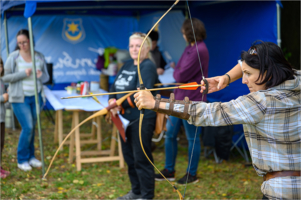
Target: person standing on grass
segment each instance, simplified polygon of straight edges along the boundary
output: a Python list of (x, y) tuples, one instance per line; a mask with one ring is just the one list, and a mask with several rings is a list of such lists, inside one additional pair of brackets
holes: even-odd
[[(168, 180), (173, 181), (175, 180), (175, 167), (178, 147), (177, 136), (182, 125), (184, 126), (185, 132), (188, 142), (188, 163), (185, 175), (177, 181), (178, 184), (193, 183), (198, 182), (197, 174), (197, 170), (201, 152), (201, 144), (200, 140), (201, 128), (198, 128), (194, 125), (190, 124), (185, 120), (170, 115), (170, 120), (167, 121), (166, 129), (167, 127), (165, 142), (165, 167), (161, 172)], [(184, 83), (195, 82), (199, 83), (202, 79), (202, 70), (206, 78), (208, 74), (209, 53), (206, 45), (204, 41), (206, 38), (206, 30), (203, 22), (193, 17), (192, 22), (195, 29), (196, 40), (197, 44), (195, 42), (193, 31), (190, 20), (186, 19), (183, 23), (181, 31), (184, 39), (188, 44), (174, 70), (173, 75), (177, 83)], [(202, 101), (206, 102), (206, 95), (202, 99), (202, 95), (198, 93), (199, 89), (197, 91), (189, 90), (175, 89), (175, 100), (182, 100), (186, 95), (190, 100), (197, 101)], [(155, 181), (163, 181), (165, 180), (161, 174), (155, 174)], [(201, 67), (198, 58), (198, 51), (201, 59), (202, 66)], [(197, 52), (196, 46), (198, 48)], [(196, 134), (196, 139), (194, 140)]]
[[(132, 96), (127, 98), (128, 99), (121, 104), (122, 108), (121, 115), (130, 122), (126, 130), (126, 142), (120, 139), (121, 143), (123, 156), (128, 166), (128, 173), (131, 184), (131, 190), (123, 196), (116, 198), (119, 199), (153, 199), (155, 186), (154, 175), (154, 168), (148, 160), (142, 150), (139, 139), (139, 119), (140, 113), (133, 103), (134, 98)], [(138, 55), (140, 47), (147, 34), (137, 32), (131, 35), (129, 39), (129, 52), (132, 59), (126, 62), (119, 71), (114, 82), (110, 88), (110, 92), (116, 92), (134, 90), (140, 85), (138, 77), (137, 64), (138, 66)], [(140, 59), (140, 66), (142, 78), (145, 82), (143, 83), (148, 87), (153, 87), (154, 83), (158, 83), (158, 77), (155, 64), (150, 59), (151, 40), (148, 36), (141, 50)], [(141, 130), (143, 135), (142, 140), (145, 151), (149, 158), (153, 160), (151, 152), (151, 144), (153, 133), (155, 129), (156, 113), (152, 111), (146, 111)], [(113, 103), (118, 99), (125, 95), (123, 94), (118, 94), (116, 95), (109, 95), (109, 104)], [(117, 115), (118, 107), (110, 110), (113, 115)]]
[(0, 178), (6, 178), (10, 173), (10, 172), (3, 169), (2, 166), (2, 154), (4, 146), (5, 138), (5, 112), (6, 110), (4, 104), (5, 103), (8, 101), (8, 95), (5, 91), (5, 86), (3, 81), (2, 78), (4, 74), (4, 70), (3, 61), (1, 57), (0, 58), (0, 143), (1, 141), (0, 148)]
[[(28, 30), (21, 29), (17, 34), (17, 46), (14, 52), (9, 55), (5, 64), (5, 73), (2, 80), (9, 83), (9, 101), (13, 108), (14, 113), (18, 120), (22, 128), (19, 140), (17, 152), (18, 168), (24, 171), (32, 170), (32, 167), (41, 167), (42, 163), (37, 159), (35, 157), (34, 139), (35, 137), (35, 127), (37, 119), (35, 96), (35, 86), (33, 74), (33, 66), (29, 42), (29, 34)], [(44, 56), (40, 53), (35, 51), (34, 55), (36, 67), (37, 82), (39, 103), (40, 103), (40, 109), (45, 101), (43, 91), (43, 83), (48, 81), (49, 77)]]
[[(139, 92), (134, 95), (136, 105), (139, 110), (144, 109), (149, 109), (161, 112), (166, 113), (186, 119), (190, 123), (199, 126), (223, 126), (237, 124), (243, 124), (245, 136), (249, 147), (253, 165), (258, 175), (263, 177), (263, 182), (261, 186), (261, 190), (263, 194), (263, 199), (301, 199), (301, 99), (301, 71), (294, 70), (290, 64), (285, 58), (283, 53), (279, 46), (270, 42), (257, 42), (252, 45), (250, 49), (241, 53), (241, 59), (237, 65), (225, 75), (207, 79), (209, 86), (209, 93), (221, 90), (232, 82), (242, 78), (242, 83), (247, 85), (250, 91), (248, 95), (241, 96), (234, 100), (222, 103), (220, 102), (211, 103), (199, 102), (181, 102), (171, 103), (158, 99), (154, 99), (151, 93), (148, 90)], [(205, 90), (203, 86), (201, 92)]]
[(152, 58), (156, 65), (157, 69), (157, 73), (158, 75), (162, 75), (164, 72), (166, 64), (167, 64), (163, 57), (158, 45), (159, 35), (158, 31), (153, 30), (149, 35), (152, 41), (152, 49), (150, 51)]

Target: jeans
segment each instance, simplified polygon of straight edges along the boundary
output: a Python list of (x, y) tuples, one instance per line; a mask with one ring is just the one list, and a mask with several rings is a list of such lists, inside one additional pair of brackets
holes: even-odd
[[(30, 159), (35, 157), (34, 152), (35, 127), (37, 119), (36, 107), (35, 100), (35, 96), (25, 96), (24, 98), (24, 102), (22, 103), (12, 103), (12, 105), (14, 113), (18, 120), (22, 128), (20, 135), (19, 140), (17, 151), (17, 159), (19, 164), (21, 164), (25, 162), (28, 162)], [(38, 95), (40, 105), (40, 109), (41, 111), (42, 103), (42, 99), (41, 94)]]
[[(128, 172), (131, 184), (132, 192), (138, 195), (141, 194), (141, 199), (153, 199), (154, 195), (155, 184), (154, 177), (154, 168), (148, 160), (143, 152), (140, 144), (139, 135), (139, 121), (137, 120), (130, 125), (126, 130), (126, 135), (127, 139), (125, 143), (123, 140), (121, 140), (122, 150), (125, 161), (128, 166)], [(155, 128), (155, 124), (156, 118), (144, 118), (142, 125), (142, 142), (146, 153), (153, 163), (153, 158), (151, 152), (151, 144), (153, 133)]]
[[(182, 119), (171, 116), (170, 115), (170, 120), (168, 120), (167, 125), (167, 129), (165, 141), (165, 156), (166, 154), (165, 163), (165, 169), (167, 169), (170, 171), (174, 171), (177, 153), (178, 146), (177, 145), (177, 136), (181, 126), (182, 124), (184, 127), (185, 131), (188, 142), (188, 146), (189, 150), (188, 155), (188, 166), (186, 172), (188, 172), (192, 175), (195, 176), (196, 174), (199, 160), (201, 151), (200, 137), (201, 131), (201, 127), (197, 127), (188, 123), (187, 121)], [(194, 148), (193, 150), (193, 146), (195, 135), (196, 133), (195, 145), (194, 143)], [(191, 160), (191, 165), (189, 170), (189, 168), (190, 160)], [(193, 152), (193, 155), (192, 159), (191, 159), (191, 155)], [(197, 129), (197, 134), (196, 131), (196, 127)]]

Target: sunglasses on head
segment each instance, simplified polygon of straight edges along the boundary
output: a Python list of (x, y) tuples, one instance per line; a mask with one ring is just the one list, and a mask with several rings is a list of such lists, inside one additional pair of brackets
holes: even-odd
[(257, 52), (255, 48), (250, 48), (248, 51), (249, 54), (252, 55), (257, 55)]
[(139, 32), (135, 32), (131, 35), (138, 35), (142, 37), (145, 37), (147, 35), (144, 33)]

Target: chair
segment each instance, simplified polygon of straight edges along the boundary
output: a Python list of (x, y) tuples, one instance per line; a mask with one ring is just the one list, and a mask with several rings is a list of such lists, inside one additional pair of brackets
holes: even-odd
[(205, 158), (208, 158), (211, 153), (213, 153), (216, 163), (220, 163), (224, 160), (223, 159), (218, 157), (216, 152), (215, 148), (209, 148), (209, 151), (207, 145), (205, 148), (204, 146), (204, 154)]
[(230, 152), (230, 147), (231, 149), (232, 144), (233, 126), (222, 126), (214, 127), (206, 126), (208, 127), (203, 127), (201, 135), (204, 147), (204, 154), (206, 158), (212, 153), (214, 155), (216, 163), (219, 163), (223, 161), (221, 160), (228, 160)]

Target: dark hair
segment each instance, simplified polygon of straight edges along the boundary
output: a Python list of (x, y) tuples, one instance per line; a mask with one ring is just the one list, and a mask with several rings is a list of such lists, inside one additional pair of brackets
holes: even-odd
[(202, 40), (206, 39), (206, 30), (204, 25), (203, 22), (196, 18), (194, 18), (193, 17), (190, 22), (190, 19), (186, 19), (183, 24), (181, 29), (182, 33), (186, 36), (187, 42), (191, 43), (195, 41), (193, 33), (193, 28), (192, 30), (191, 22), (192, 21), (193, 26), (195, 34), (196, 40), (197, 41), (204, 41)]
[(4, 66), (2, 58), (0, 56), (0, 65), (1, 65), (3, 69), (0, 75), (1, 78), (4, 74)]
[[(25, 29), (21, 29), (17, 34), (16, 38), (17, 37), (20, 35), (23, 35), (27, 37), (29, 40), (29, 31)], [(20, 49), (17, 43), (15, 50), (19, 50)]]
[(153, 30), (149, 35), (149, 37), (150, 37), (152, 41), (158, 41), (159, 37), (159, 33), (157, 31)]
[(243, 51), (241, 54), (241, 60), (246, 62), (246, 64), (255, 69), (260, 70), (258, 79), (255, 81), (261, 80), (264, 76), (264, 79), (259, 83), (255, 83), (258, 85), (266, 84), (266, 89), (276, 86), (284, 82), (284, 81), (293, 79), (296, 72), (292, 67), (290, 63), (286, 60), (284, 55), (280, 47), (275, 44), (271, 42), (255, 41), (247, 52)]

